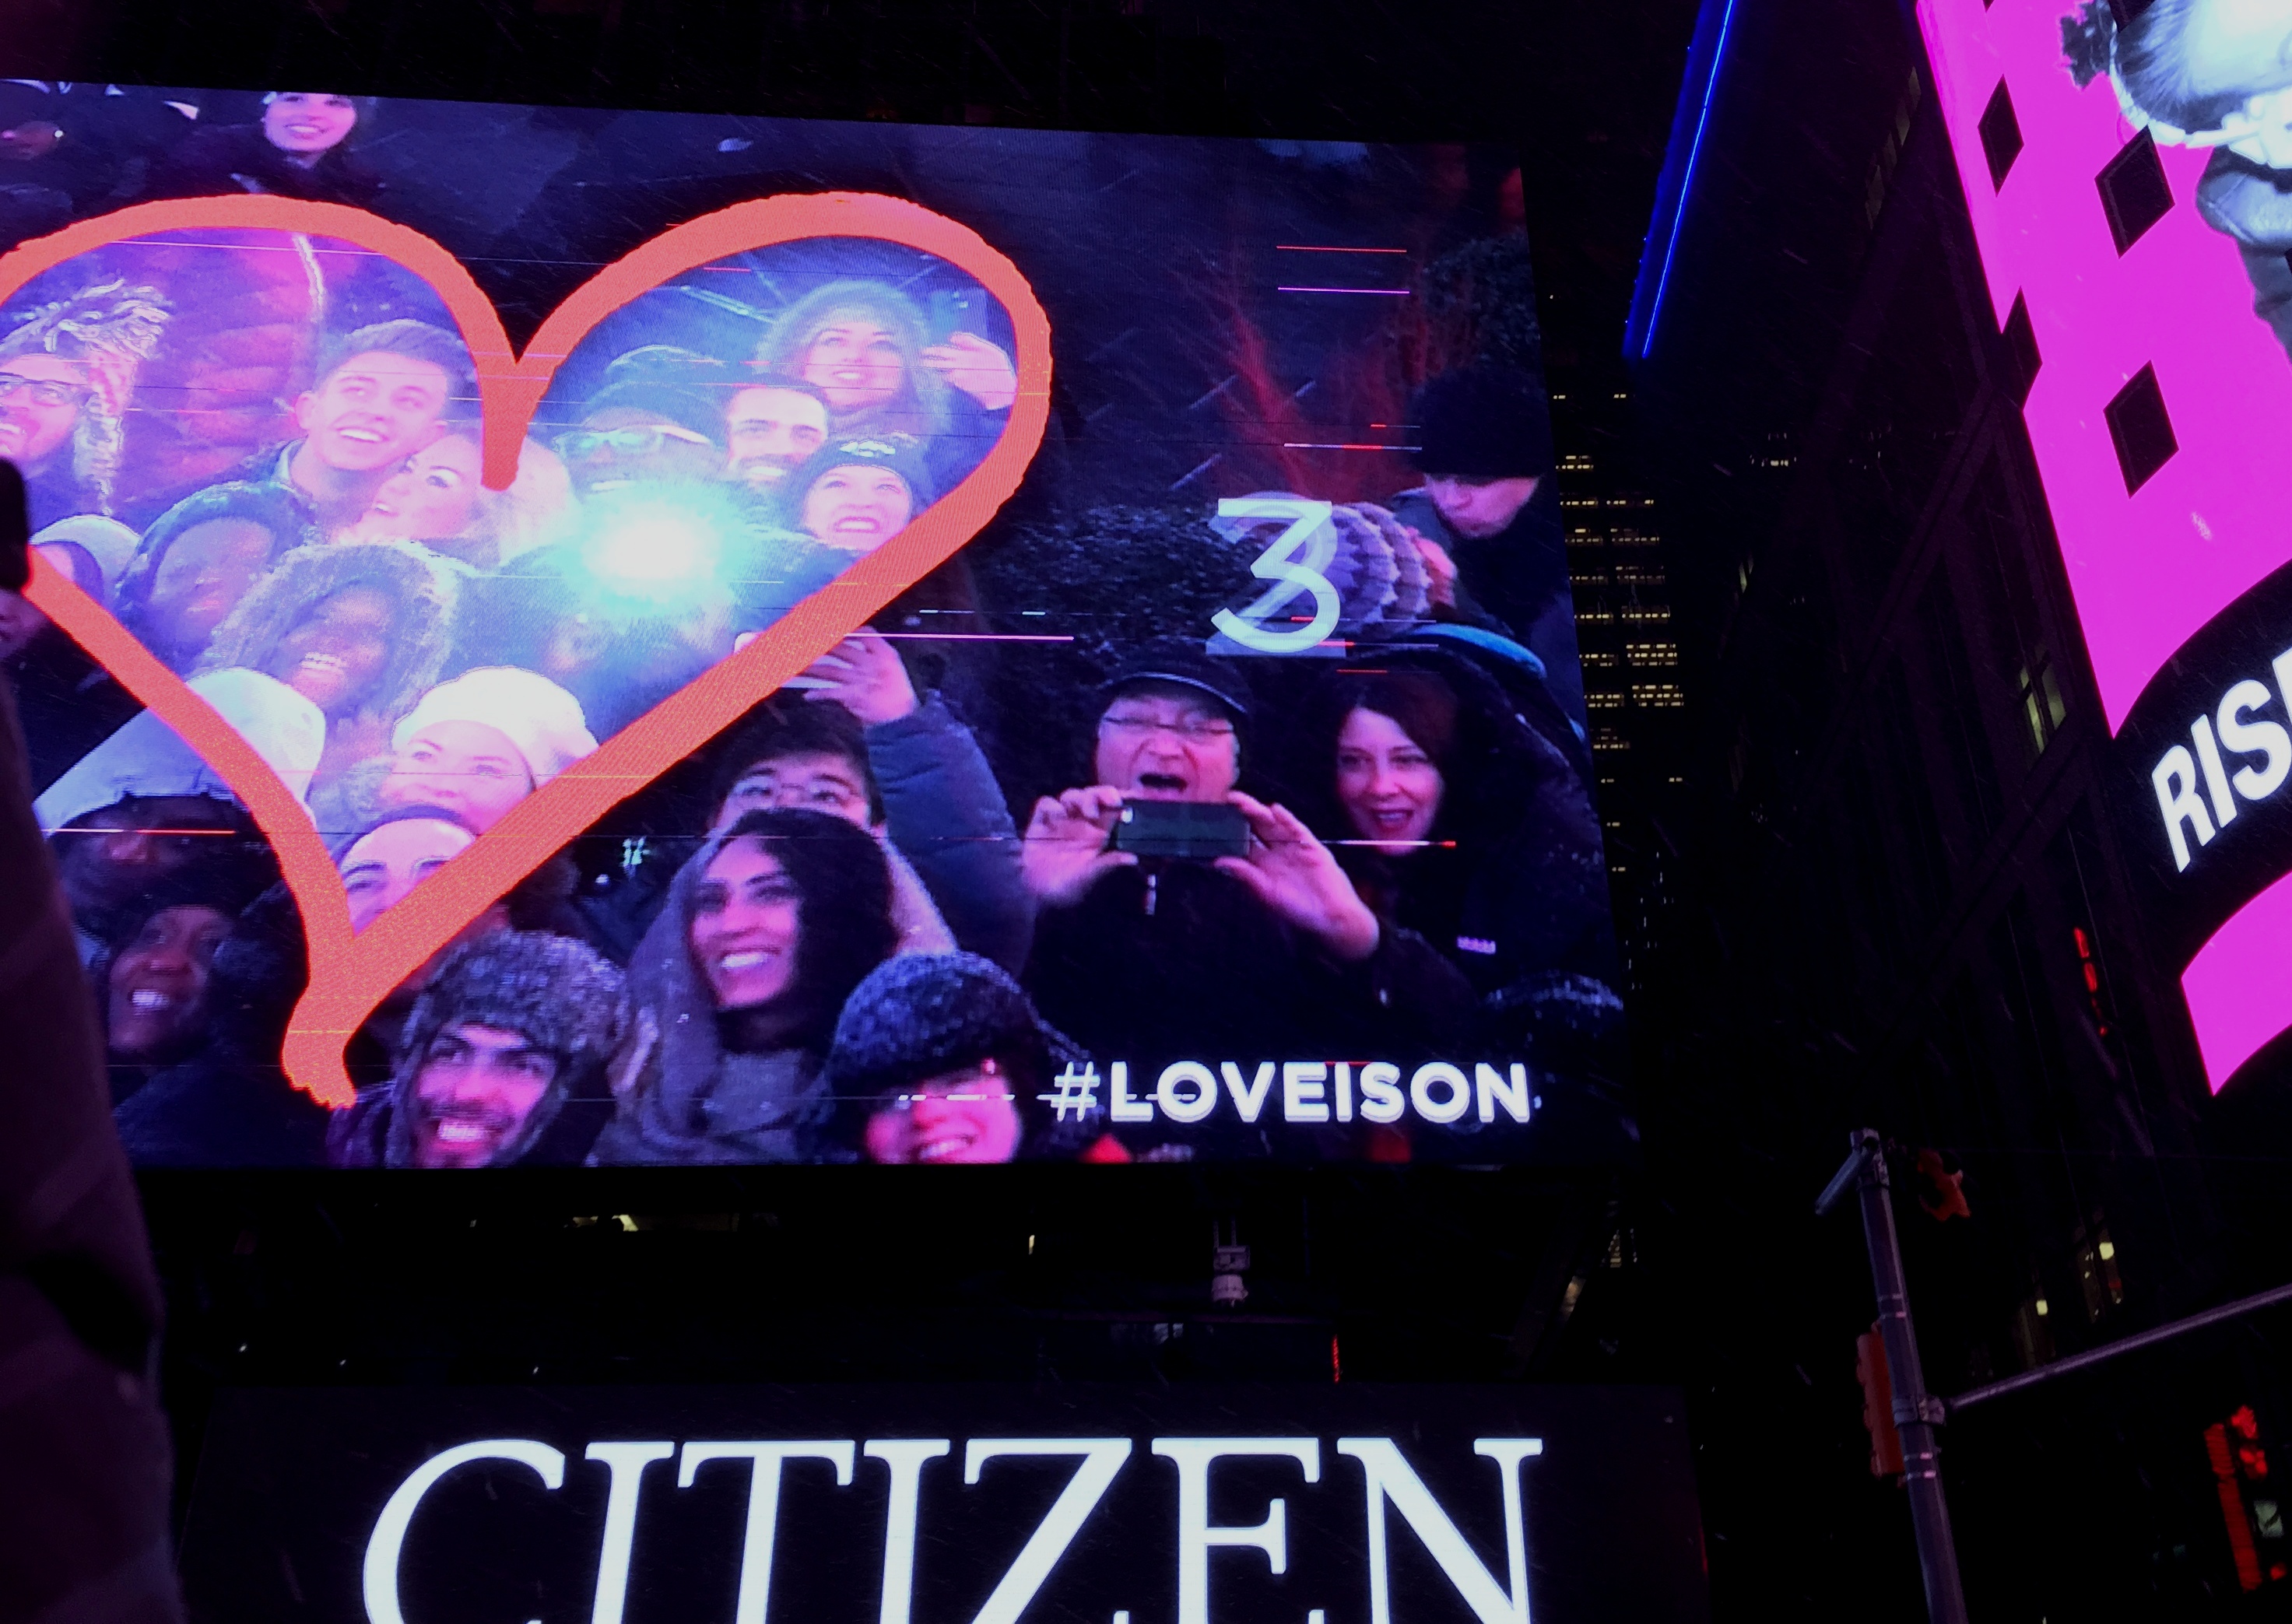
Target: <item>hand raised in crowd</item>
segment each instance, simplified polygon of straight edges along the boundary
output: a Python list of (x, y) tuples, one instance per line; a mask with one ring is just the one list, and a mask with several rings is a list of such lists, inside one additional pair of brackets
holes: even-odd
[(1457, 567), (1446, 550), (1439, 543), (1410, 527), (1407, 532), (1424, 564), (1427, 574), (1427, 594), (1431, 602), (1437, 607), (1453, 609), (1456, 606), (1456, 591), (1459, 572)]
[(901, 720), (916, 712), (918, 700), (908, 671), (892, 644), (871, 627), (862, 627), (809, 666), (803, 674), (826, 685), (806, 691), (806, 701), (831, 701), (841, 704), (865, 726), (875, 726)]
[(1247, 856), (1216, 858), (1215, 866), (1244, 883), (1270, 909), (1292, 926), (1315, 937), (1334, 958), (1350, 963), (1367, 959), (1379, 945), (1381, 931), (1376, 914), (1361, 901), (1352, 882), (1328, 849), (1293, 815), (1279, 805), (1270, 807), (1238, 791), (1226, 797), (1247, 818), (1251, 838)]
[(1096, 785), (1069, 790), (1056, 798), (1039, 800), (1022, 840), (1021, 868), (1026, 886), (1039, 902), (1069, 905), (1080, 898), (1105, 872), (1136, 864), (1136, 856), (1106, 848), (1123, 807), (1122, 792), (1110, 785)]
[(1014, 366), (1009, 355), (995, 343), (977, 335), (960, 332), (951, 334), (945, 343), (924, 348), (920, 353), (921, 364), (940, 375), (951, 386), (973, 398), (984, 408), (992, 412), (1008, 409), (1015, 400), (1018, 382)]

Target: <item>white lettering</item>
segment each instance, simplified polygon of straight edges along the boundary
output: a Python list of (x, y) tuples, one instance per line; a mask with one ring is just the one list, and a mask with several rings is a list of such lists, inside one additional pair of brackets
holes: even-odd
[(1152, 1453), (1173, 1460), (1179, 1473), (1177, 1624), (1210, 1624), (1208, 1600), (1208, 1558), (1211, 1547), (1252, 1547), (1266, 1552), (1271, 1573), (1278, 1576), (1287, 1572), (1286, 1500), (1271, 1498), (1266, 1521), (1255, 1526), (1212, 1525), (1209, 1522), (1209, 1472), (1214, 1462), (1224, 1457), (1286, 1457), (1297, 1460), (1308, 1484), (1320, 1481), (1320, 1451), (1318, 1438), (1158, 1438), (1151, 1442)]
[(974, 1619), (973, 1624), (1015, 1624), (1133, 1451), (1129, 1438), (1091, 1439), (974, 1439), (968, 1441), (964, 1457), (964, 1483), (977, 1484), (982, 1466), (989, 1459), (1008, 1456), (1080, 1456), (1077, 1471)]
[(1325, 1122), (1330, 1120), (1330, 1109), (1326, 1101), (1325, 1081), (1329, 1069), (1324, 1062), (1284, 1062), (1281, 1068), (1284, 1119), (1288, 1122)]
[(824, 1459), (834, 1465), (838, 1486), (848, 1486), (852, 1480), (855, 1443), (851, 1440), (686, 1443), (680, 1459), (678, 1487), (690, 1487), (699, 1466), (716, 1459), (747, 1459), (752, 1463), (749, 1500), (738, 1592), (733, 1617), (734, 1624), (766, 1624), (782, 1465), (790, 1459)]
[(1260, 1063), (1252, 1081), (1245, 1085), (1239, 1065), (1231, 1061), (1223, 1061), (1220, 1068), (1227, 1088), (1242, 1119), (1247, 1123), (1255, 1123), (1260, 1115), (1275, 1075), (1276, 1065), (1271, 1060)]
[[(1417, 1068), (1410, 1081), (1410, 1098), (1418, 1114), (1429, 1122), (1446, 1124), (1459, 1120), (1472, 1104), (1472, 1089), (1468, 1081), (1459, 1067), (1442, 1062), (1430, 1062)], [(1432, 1089), (1433, 1084), (1444, 1085), (1449, 1090), (1448, 1097), (1436, 1105), (1432, 1099)]]
[(2235, 818), (2238, 810), (2208, 717), (2199, 716), (2191, 726), (2191, 733), (2217, 824), (2223, 829)]
[(625, 1603), (642, 1476), (648, 1465), (671, 1458), (677, 1452), (674, 1442), (658, 1442), (591, 1443), (584, 1458), (606, 1464), (609, 1475), (607, 1508), (592, 1616), (593, 1624), (621, 1624)]
[(1128, 1090), (1129, 1073), (1127, 1062), (1115, 1061), (1110, 1064), (1110, 1113), (1112, 1121), (1124, 1123), (1147, 1122), (1154, 1120), (1155, 1111), (1150, 1101), (1133, 1098)]
[(916, 1555), (920, 1474), (925, 1462), (949, 1454), (952, 1442), (948, 1439), (869, 1440), (861, 1449), (865, 1457), (884, 1460), (890, 1474), (886, 1518), (885, 1548), (879, 1624), (909, 1624)]
[(2198, 770), (2194, 760), (2186, 746), (2175, 744), (2167, 752), (2151, 772), (2152, 781), (2178, 872), (2186, 870), (2192, 859), (2181, 826), (2184, 821), (2193, 832), (2200, 847), (2209, 843), (2216, 832), (2197, 792)]
[(443, 1451), (416, 1468), (387, 1500), (370, 1538), (363, 1565), (363, 1598), (370, 1624), (406, 1624), (399, 1598), (398, 1581), (402, 1548), (414, 1513), (429, 1490), (448, 1473), (467, 1463), (486, 1459), (507, 1459), (530, 1467), (552, 1491), (562, 1486), (565, 1459), (561, 1451), (533, 1440), (497, 1439), (474, 1442)]
[(1338, 1438), (1336, 1452), (1359, 1459), (1366, 1480), (1371, 1624), (1392, 1624), (1386, 1507), (1387, 1500), (1398, 1510), (1481, 1624), (1530, 1624), (1520, 1461), (1542, 1452), (1539, 1439), (1480, 1439), (1473, 1451), (1497, 1462), (1503, 1487), (1510, 1594), (1501, 1588), (1390, 1438)]
[[(1183, 1060), (1166, 1066), (1158, 1078), (1154, 1097), (1162, 1113), (1178, 1123), (1192, 1123), (1205, 1120), (1216, 1107), (1219, 1087), (1215, 1074), (1201, 1063)], [(1180, 1097), (1179, 1086), (1190, 1085), (1193, 1090), (1190, 1096)]]
[(1524, 1123), (1529, 1122), (1532, 1107), (1526, 1065), (1515, 1062), (1509, 1066), (1509, 1081), (1489, 1063), (1476, 1063), (1475, 1080), (1479, 1122), (1493, 1124), (1498, 1101), (1513, 1122)]
[(1397, 1085), (1401, 1073), (1399, 1066), (1391, 1063), (1378, 1062), (1364, 1065), (1360, 1073), (1361, 1103), (1360, 1114), (1363, 1120), (1382, 1125), (1399, 1122), (1406, 1109), (1406, 1097)]
[(1338, 1062), (1336, 1066), (1336, 1119), (1341, 1122), (1351, 1122), (1353, 1117), (1352, 1067), (1349, 1062)]
[(2292, 735), (2274, 720), (2245, 721), (2244, 713), (2272, 703), (2274, 696), (2264, 684), (2249, 679), (2236, 683), (2223, 697), (2216, 716), (2217, 735), (2223, 749), (2232, 754), (2262, 753), (2265, 759), (2264, 767), (2243, 767), (2231, 777), (2235, 791), (2246, 800), (2257, 801), (2274, 792), (2292, 772)]

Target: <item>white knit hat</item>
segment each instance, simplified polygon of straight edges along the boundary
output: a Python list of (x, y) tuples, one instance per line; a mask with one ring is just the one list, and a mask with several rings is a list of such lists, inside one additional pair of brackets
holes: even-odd
[(598, 742), (588, 730), (580, 703), (564, 688), (535, 672), (512, 666), (475, 669), (428, 689), (392, 730), (392, 748), (403, 752), (418, 733), (438, 722), (460, 721), (491, 727), (511, 740), (524, 760), (537, 789), (598, 749)]
[(97, 565), (102, 575), (106, 593), (116, 590), (141, 541), (137, 532), (117, 520), (97, 514), (81, 514), (55, 521), (31, 536), (29, 544), (34, 547), (52, 543), (76, 543), (85, 550)]

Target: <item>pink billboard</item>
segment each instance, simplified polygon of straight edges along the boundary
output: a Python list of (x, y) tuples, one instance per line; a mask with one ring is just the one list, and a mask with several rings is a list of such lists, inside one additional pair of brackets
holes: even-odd
[(2198, 928), (2171, 947), (2214, 1091), (2292, 1025), (2292, 847), (2274, 829), (2292, 814), (2292, 734), (2286, 729), (2292, 625), (2268, 584), (2292, 559), (2292, 530), (2280, 502), (2292, 413), (2292, 4), (2283, 0), (1922, 0), (1918, 13), (1997, 318), (2021, 351), (2028, 383), (2024, 414), (2109, 724), (2123, 754), (2138, 862), (2170, 904), (2197, 901)]

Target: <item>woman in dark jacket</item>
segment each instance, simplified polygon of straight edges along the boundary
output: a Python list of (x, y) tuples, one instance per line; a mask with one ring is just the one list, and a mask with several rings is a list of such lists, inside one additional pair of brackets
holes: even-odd
[(675, 876), (667, 905), (645, 935), (629, 969), (635, 1030), (629, 1050), (613, 1069), (617, 1113), (598, 1138), (592, 1161), (606, 1164), (755, 1163), (811, 1160), (823, 1153), (833, 1105), (821, 1070), (840, 1014), (854, 986), (895, 951), (891, 878), (881, 847), (868, 832), (825, 812), (780, 808), (748, 814), (703, 846)]
[(178, 144), (158, 168), (149, 196), (156, 199), (248, 193), (276, 195), (375, 209), (384, 182), (351, 152), (352, 132), (371, 115), (372, 100), (327, 92), (272, 91), (266, 95), (261, 123), (198, 129)]
[(1361, 896), (1379, 914), (1424, 936), (1462, 971), (1479, 994), (1493, 1033), (1519, 1036), (1536, 1026), (1538, 1006), (1558, 998), (1613, 1003), (1616, 957), (1599, 825), (1582, 775), (1545, 735), (1527, 724), (1490, 678), (1463, 659), (1430, 652), (1390, 657), (1379, 671), (1334, 675), (1312, 695), (1300, 736), (1295, 777), (1310, 827), (1334, 844)]

